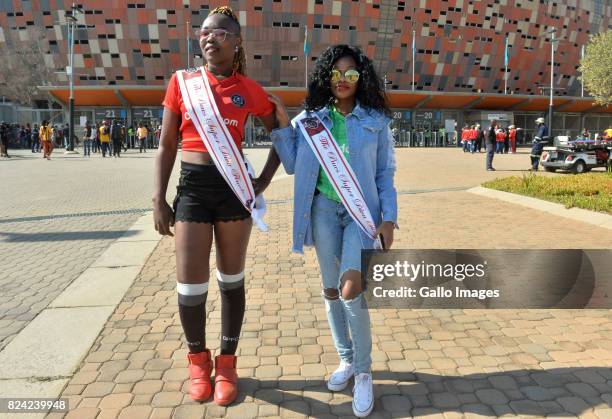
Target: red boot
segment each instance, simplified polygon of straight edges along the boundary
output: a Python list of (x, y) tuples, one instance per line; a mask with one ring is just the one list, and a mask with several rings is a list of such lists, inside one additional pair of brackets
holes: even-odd
[(210, 398), (212, 391), (211, 380), (212, 364), (210, 352), (207, 348), (204, 352), (194, 353), (188, 353), (190, 382), (189, 387), (189, 393), (191, 398), (195, 401), (205, 401)]
[(238, 377), (236, 369), (237, 357), (233, 355), (220, 355), (215, 358), (215, 380), (214, 401), (219, 405), (225, 406), (231, 404), (236, 398), (238, 393), (237, 384)]

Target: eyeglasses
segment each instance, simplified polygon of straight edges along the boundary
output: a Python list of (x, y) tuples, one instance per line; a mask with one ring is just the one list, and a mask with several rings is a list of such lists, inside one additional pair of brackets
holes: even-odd
[(331, 72), (331, 81), (336, 82), (340, 81), (342, 77), (349, 83), (355, 83), (359, 80), (360, 74), (357, 70), (352, 69), (346, 70), (343, 74), (340, 70), (334, 69)]
[(219, 28), (215, 29), (200, 29), (195, 32), (200, 37), (208, 38), (212, 34), (213, 38), (215, 38), (219, 42), (224, 42), (228, 34), (232, 35), (236, 35), (236, 33), (230, 32), (224, 29)]

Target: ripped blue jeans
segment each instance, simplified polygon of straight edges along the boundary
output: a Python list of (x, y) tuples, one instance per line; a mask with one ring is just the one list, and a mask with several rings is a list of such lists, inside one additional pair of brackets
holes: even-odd
[(314, 198), (312, 209), (312, 223), (314, 244), (322, 276), (323, 289), (337, 289), (339, 298), (333, 299), (324, 296), (327, 316), (335, 346), (340, 358), (346, 362), (353, 364), (356, 373), (370, 372), (372, 344), (370, 318), (363, 292), (353, 299), (347, 300), (343, 298), (341, 288), (343, 274), (349, 270), (361, 272), (361, 248), (372, 248), (372, 243), (362, 243), (363, 239), (358, 226), (352, 219), (342, 204), (329, 199), (322, 194), (317, 194)]

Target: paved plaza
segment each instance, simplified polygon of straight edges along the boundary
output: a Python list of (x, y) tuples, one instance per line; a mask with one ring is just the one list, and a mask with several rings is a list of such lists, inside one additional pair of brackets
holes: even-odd
[[(47, 416), (68, 418), (339, 417), (352, 416), (350, 386), (343, 392), (329, 393), (324, 381), (338, 364), (320, 293), (320, 277), (313, 249), (307, 249), (304, 256), (290, 254), (293, 178), (280, 174), (267, 191), (269, 233), (253, 230), (246, 266), (247, 308), (239, 349), (240, 393), (237, 402), (226, 408), (210, 403), (196, 404), (187, 397), (187, 362), (177, 305), (173, 238), (161, 239), (79, 366), (68, 379), (62, 396), (69, 399), (70, 413)], [(380, 309), (371, 311), (373, 335), (373, 372), (376, 400), (372, 418), (411, 417), (563, 417), (612, 418), (612, 310), (410, 310)], [(0, 161), (0, 172), (3, 185), (0, 202), (0, 329), (1, 349), (99, 257), (102, 252), (150, 208), (154, 154), (141, 155), (132, 152), (119, 159), (82, 158), (78, 156), (59, 156), (49, 162), (18, 151), (13, 159)], [(397, 149), (397, 184), (400, 213), (394, 248), (434, 249), (477, 248), (574, 248), (611, 249), (610, 230), (470, 193), (466, 190), (496, 177), (520, 174), (529, 164), (528, 151), (494, 157), (495, 172), (485, 172), (484, 154), (469, 155), (454, 149)], [(206, 307), (208, 313), (207, 342), (214, 355), (220, 343), (220, 302), (217, 287), (212, 283)], [(265, 161), (266, 150), (246, 150), (257, 168)], [(177, 171), (176, 166), (168, 197), (173, 197)]]

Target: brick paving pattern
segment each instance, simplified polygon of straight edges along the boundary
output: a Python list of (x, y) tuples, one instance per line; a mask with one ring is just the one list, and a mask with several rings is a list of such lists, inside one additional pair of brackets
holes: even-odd
[[(50, 414), (50, 418), (129, 418), (276, 417), (351, 417), (350, 388), (338, 393), (327, 392), (325, 380), (338, 364), (320, 293), (320, 280), (314, 250), (307, 250), (305, 257), (290, 254), (292, 177), (275, 182), (266, 193), (270, 206), (267, 220), (272, 230), (266, 234), (253, 230), (247, 262), (247, 310), (239, 348), (240, 391), (237, 402), (228, 407), (193, 403), (187, 395), (186, 353), (176, 303), (174, 241), (164, 237), (103, 330), (62, 395), (69, 398), (71, 410), (68, 414)], [(373, 372), (376, 400), (372, 418), (415, 417), (555, 417), (612, 418), (612, 310), (408, 310), (380, 309), (371, 311), (373, 335)], [(394, 248), (612, 248), (612, 238), (606, 230), (515, 205), (449, 189), (475, 186), (486, 179), (516, 173), (508, 172), (485, 173), (483, 155), (464, 155), (458, 150), (398, 150), (398, 183), (400, 218)], [(219, 346), (220, 306), (217, 287), (213, 282), (207, 300), (207, 342), (214, 354)], [(528, 155), (496, 156), (497, 168), (517, 171), (527, 167)], [(438, 192), (422, 192), (429, 189), (446, 189)]]

